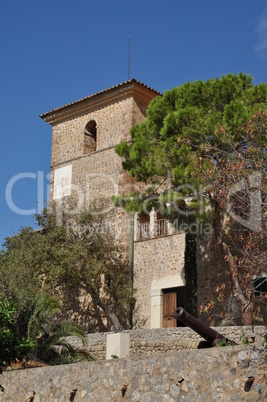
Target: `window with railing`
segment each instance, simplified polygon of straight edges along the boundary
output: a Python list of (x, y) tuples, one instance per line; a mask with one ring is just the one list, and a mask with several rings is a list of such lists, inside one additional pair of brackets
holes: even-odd
[(161, 213), (153, 211), (149, 214), (142, 213), (136, 214), (135, 219), (135, 233), (134, 237), (135, 241), (138, 241), (152, 238), (161, 237), (173, 234), (179, 232), (175, 226), (171, 225), (169, 221), (165, 219)]
[(143, 223), (139, 223), (138, 228), (137, 239), (140, 240), (146, 239), (150, 238), (150, 224), (149, 222), (145, 222)]
[(142, 222), (138, 223), (137, 234), (137, 240), (142, 240), (160, 236), (164, 236), (168, 235), (168, 227), (167, 222), (165, 219), (161, 219), (156, 221), (153, 229), (153, 231), (151, 225), (149, 222)]
[(160, 219), (155, 222), (155, 236), (166, 236), (168, 233), (167, 221), (164, 219)]
[(253, 279), (254, 285), (254, 293), (256, 297), (262, 297), (266, 295), (267, 293), (267, 277), (257, 277)]

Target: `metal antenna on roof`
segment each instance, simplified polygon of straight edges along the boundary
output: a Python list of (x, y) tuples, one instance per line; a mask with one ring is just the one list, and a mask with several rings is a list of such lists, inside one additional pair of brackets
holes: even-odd
[(128, 47), (128, 80), (130, 80), (130, 34), (129, 32)]

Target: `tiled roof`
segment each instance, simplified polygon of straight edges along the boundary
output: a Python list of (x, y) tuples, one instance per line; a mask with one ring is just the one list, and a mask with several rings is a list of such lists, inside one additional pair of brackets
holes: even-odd
[(161, 93), (146, 85), (139, 81), (134, 78), (132, 78), (132, 79), (111, 87), (107, 89), (100, 91), (96, 93), (83, 98), (73, 102), (66, 104), (65, 105), (60, 107), (44, 113), (40, 115), (40, 118), (44, 118), (48, 115), (52, 113), (57, 112), (67, 107), (74, 105), (79, 104), (79, 103), (94, 97), (98, 95), (100, 95), (110, 91), (124, 86), (128, 84), (135, 83), (136, 83), (151, 91), (152, 91), (159, 95), (163, 95)]

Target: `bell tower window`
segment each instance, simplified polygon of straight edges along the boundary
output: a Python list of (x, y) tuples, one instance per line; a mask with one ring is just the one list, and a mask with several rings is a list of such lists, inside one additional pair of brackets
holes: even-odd
[(96, 151), (97, 131), (97, 124), (95, 120), (90, 120), (86, 125), (84, 130), (84, 134), (83, 153), (85, 155), (91, 153), (95, 151)]

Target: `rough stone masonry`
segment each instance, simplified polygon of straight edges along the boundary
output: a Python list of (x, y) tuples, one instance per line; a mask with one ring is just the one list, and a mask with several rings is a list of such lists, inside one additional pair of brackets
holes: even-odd
[(30, 400), (36, 402), (61, 402), (74, 401), (78, 402), (87, 401), (110, 402), (120, 401), (143, 402), (181, 401), (196, 402), (233, 402), (244, 401), (265, 402), (267, 397), (266, 350), (261, 346), (242, 345), (198, 350), (184, 350), (165, 353), (153, 353), (141, 358), (137, 357), (74, 364), (6, 372), (0, 376), (0, 383), (4, 389), (0, 394), (0, 402), (20, 402)]

